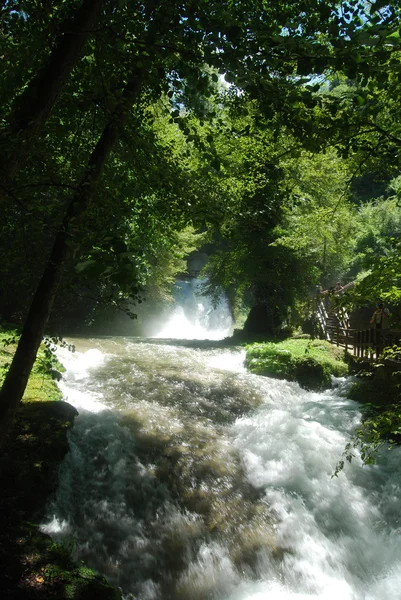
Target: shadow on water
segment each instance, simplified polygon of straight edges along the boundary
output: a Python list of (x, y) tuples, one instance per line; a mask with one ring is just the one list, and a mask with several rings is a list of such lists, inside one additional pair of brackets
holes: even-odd
[(262, 398), (251, 388), (245, 390), (238, 385), (238, 380), (234, 374), (225, 374), (220, 378), (211, 378), (206, 383), (199, 380), (199, 374), (190, 370), (184, 372), (180, 368), (161, 371), (160, 367), (156, 374), (147, 374), (135, 372), (135, 377), (130, 376), (132, 365), (130, 359), (114, 361), (111, 359), (108, 363), (108, 371), (98, 375), (98, 382), (103, 382), (113, 398), (118, 398), (112, 402), (118, 404), (121, 398), (121, 407), (137, 405), (138, 401), (155, 403), (159, 406), (165, 406), (180, 412), (181, 418), (194, 419), (210, 426), (226, 426), (253, 410), (260, 404)]
[(186, 425), (183, 435), (169, 439), (159, 438), (143, 429), (143, 423), (130, 413), (122, 420), (135, 435), (137, 455), (146, 468), (151, 469), (158, 481), (165, 484), (185, 521), (165, 538), (166, 570), (161, 581), (164, 598), (182, 600), (189, 598), (208, 598), (210, 591), (204, 581), (198, 589), (189, 585), (190, 593), (189, 597), (187, 583), (181, 587), (180, 578), (190, 563), (197, 563), (202, 547), (216, 545), (227, 549), (227, 554), (235, 570), (251, 579), (258, 578), (258, 560), (260, 552), (269, 553), (272, 560), (282, 557), (283, 550), (276, 547), (274, 536), (274, 518), (267, 504), (263, 499), (264, 491), (249, 484), (244, 474), (242, 464), (235, 450), (221, 440), (220, 435), (202, 435), (196, 425)]
[[(105, 575), (111, 583), (142, 597), (160, 597), (166, 600), (208, 599), (210, 582), (190, 583), (191, 576), (187, 574), (188, 565), (197, 564), (204, 547), (224, 548), (234, 569), (253, 578), (257, 577), (258, 552), (269, 552), (273, 558), (278, 551), (274, 544), (273, 521), (262, 493), (248, 483), (236, 452), (221, 436), (218, 431), (208, 431), (188, 422), (180, 435), (149, 431), (144, 422), (131, 411), (117, 412), (106, 410), (96, 413), (80, 413), (70, 437), (70, 452), (62, 466), (60, 486), (50, 513), (57, 514), (57, 523), (49, 523), (47, 530), (55, 536), (55, 524), (59, 531), (55, 538), (74, 540), (76, 557)], [(210, 560), (217, 565), (220, 559), (217, 555)], [(154, 596), (150, 595), (149, 586), (153, 587)]]

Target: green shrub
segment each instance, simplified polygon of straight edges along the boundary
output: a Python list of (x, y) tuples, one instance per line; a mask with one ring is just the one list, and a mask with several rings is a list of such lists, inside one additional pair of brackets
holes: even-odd
[(320, 363), (313, 358), (309, 357), (296, 359), (293, 376), (296, 381), (304, 388), (308, 390), (318, 391), (324, 389), (331, 388), (331, 374), (328, 365)]
[(343, 359), (343, 351), (324, 340), (295, 339), (291, 338), (281, 342), (255, 343), (247, 348), (246, 365), (249, 370), (256, 374), (298, 381), (301, 386), (307, 389), (314, 390), (324, 389), (331, 386), (331, 375), (338, 376), (345, 376), (349, 370)]

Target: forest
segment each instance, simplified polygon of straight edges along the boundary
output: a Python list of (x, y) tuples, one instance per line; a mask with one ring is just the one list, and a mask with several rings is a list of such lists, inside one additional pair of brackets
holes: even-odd
[[(347, 310), (372, 312), (379, 301), (389, 308), (389, 328), (401, 330), (401, 3), (397, 0), (182, 0), (4, 0), (0, 12), (0, 331), (17, 328), (18, 342), (12, 360), (0, 369), (0, 449), (4, 445), (34, 368), (52, 360), (41, 345), (45, 335), (56, 339), (67, 334), (146, 336), (150, 321), (160, 319), (173, 302), (175, 281), (188, 276), (188, 261), (199, 253), (209, 258), (200, 273), (204, 292), (217, 307), (222, 296), (226, 297), (240, 341), (280, 340), (295, 333), (315, 335), (315, 292), (353, 283), (339, 301)], [(401, 422), (399, 371), (391, 382), (391, 401), (367, 418), (346, 447), (344, 456), (350, 463), (355, 448), (362, 450), (362, 463), (372, 463), (371, 453), (385, 442), (400, 444)], [(381, 379), (354, 397), (374, 403), (385, 396)], [(386, 349), (390, 359), (400, 359), (400, 347)], [(176, 591), (169, 598), (190, 598)], [(187, 508), (197, 498), (186, 495)]]
[(109, 2), (105, 0), (46, 2), (8, 0), (1, 8), (1, 139), (0, 143), (1, 261), (0, 312), (2, 319), (23, 326), (20, 344), (0, 395), (1, 417), (20, 401), (45, 328), (92, 322), (98, 313), (113, 309), (134, 315), (144, 300), (144, 314), (171, 301), (171, 288), (178, 275), (186, 270), (186, 256), (208, 244), (211, 255), (205, 270), (207, 292), (217, 299), (222, 291), (228, 295), (234, 314), (250, 332), (297, 328), (308, 316), (310, 291), (317, 285), (327, 286), (357, 280), (351, 303), (371, 306), (379, 299), (392, 305), (393, 325), (399, 324), (400, 264), (399, 241), (401, 209), (399, 92), (401, 81), (399, 2), (333, 2), (314, 0), (284, 3), (250, 2)]

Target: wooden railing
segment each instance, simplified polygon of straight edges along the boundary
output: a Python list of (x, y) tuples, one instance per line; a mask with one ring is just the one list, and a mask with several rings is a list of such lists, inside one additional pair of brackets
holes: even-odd
[(317, 301), (316, 310), (319, 325), (323, 333), (327, 340), (332, 341), (332, 334), (333, 328), (330, 324), (330, 319), (334, 317), (341, 329), (347, 329), (349, 326), (349, 316), (345, 309), (341, 307), (333, 310), (328, 303), (327, 299)]
[[(325, 338), (332, 343), (343, 348), (357, 357), (372, 360), (378, 359), (385, 347), (396, 345), (401, 345), (401, 330), (379, 329), (373, 328), (362, 330), (358, 330), (349, 328), (349, 316), (344, 308), (336, 306), (331, 300), (330, 295), (322, 297), (317, 296), (316, 309), (316, 313), (320, 328)], [(345, 291), (353, 286), (355, 282), (351, 282), (345, 286), (339, 291), (333, 293), (334, 296), (342, 295)]]
[(328, 315), (326, 307), (324, 302), (322, 301), (318, 301), (317, 303), (316, 310), (317, 318), (319, 322), (319, 325), (321, 329), (325, 336), (329, 339), (327, 331), (328, 325)]
[(370, 360), (374, 360), (378, 358), (386, 346), (400, 345), (401, 341), (401, 330), (374, 329), (358, 330), (338, 326), (330, 328), (330, 341), (340, 347), (342, 347), (347, 351), (352, 351), (353, 355), (359, 358), (365, 358)]
[(327, 329), (328, 334), (327, 339), (337, 346), (342, 347), (347, 351), (352, 351), (355, 355), (355, 344), (354, 346), (355, 333), (359, 333), (356, 330), (345, 327), (338, 326), (334, 327), (329, 326)]
[(353, 281), (344, 286), (339, 290), (334, 290), (330, 293), (324, 292), (317, 296), (316, 309), (316, 313), (320, 328), (325, 338), (332, 343), (345, 348), (348, 352), (348, 348), (354, 348), (354, 330), (349, 329), (350, 318), (345, 308), (340, 306), (334, 301), (334, 297), (342, 296), (346, 291), (354, 286), (355, 282)]

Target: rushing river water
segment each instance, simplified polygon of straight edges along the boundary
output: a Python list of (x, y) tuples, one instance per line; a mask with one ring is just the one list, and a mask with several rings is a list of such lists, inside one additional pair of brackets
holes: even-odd
[(65, 397), (80, 413), (70, 434), (70, 451), (61, 468), (59, 488), (43, 528), (59, 539), (73, 541), (77, 560), (83, 560), (122, 589), (125, 597), (141, 600), (397, 600), (401, 598), (400, 490), (401, 476), (400, 450), (383, 453), (376, 466), (362, 467), (357, 458), (336, 478), (331, 478), (346, 443), (360, 416), (357, 405), (347, 398), (347, 381), (338, 381), (335, 389), (322, 393), (306, 392), (293, 383), (250, 375), (243, 368), (244, 351), (239, 348), (217, 348), (216, 344), (125, 338), (68, 340), (76, 344), (77, 352), (59, 351), (67, 371), (60, 384)]

